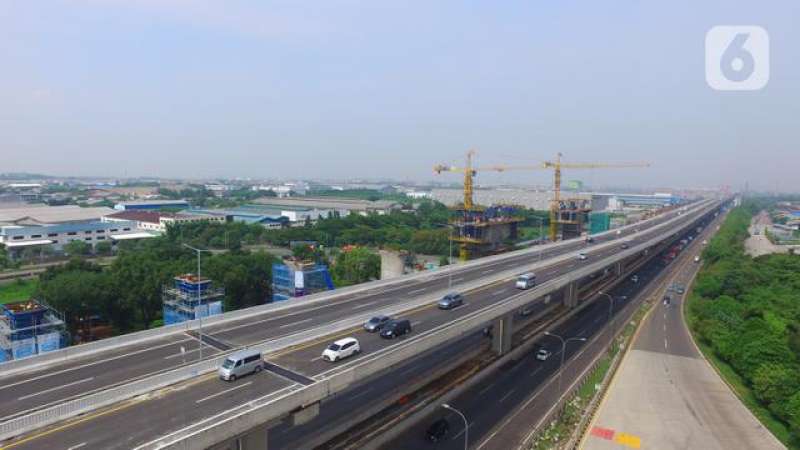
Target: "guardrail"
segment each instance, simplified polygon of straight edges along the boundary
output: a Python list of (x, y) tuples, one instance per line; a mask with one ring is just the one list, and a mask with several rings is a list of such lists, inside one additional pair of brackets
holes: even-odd
[[(277, 397), (271, 396), (264, 397), (206, 419), (141, 446), (137, 449), (198, 449), (205, 448), (242, 433), (259, 424), (267, 423), (295, 410), (319, 401), (346, 388), (358, 380), (364, 379), (401, 362), (463, 335), (488, 322), (512, 312), (529, 302), (605, 268), (614, 262), (600, 261), (546, 282), (528, 291), (523, 291), (510, 299), (458, 318), (438, 328), (424, 332), (402, 343), (376, 351), (368, 358), (341, 365), (321, 377), (315, 377), (317, 382)], [(658, 236), (617, 255), (615, 261), (640, 252), (655, 245), (662, 240), (664, 236)], [(681, 231), (694, 225), (696, 219), (682, 225)], [(224, 431), (218, 429), (224, 427)]]
[[(94, 393), (0, 423), (0, 441), (106, 406), (192, 378), (215, 370), (228, 353), (203, 361)], [(470, 329), (514, 310), (533, 300), (602, 269), (613, 263), (638, 253), (664, 239), (662, 234), (642, 244), (637, 245), (610, 258), (590, 264), (585, 267), (544, 283), (530, 290), (522, 292), (501, 303), (496, 304), (457, 319), (445, 328), (449, 330), (455, 324), (459, 324), (477, 314), (481, 317), (490, 316), (476, 323), (468, 322)], [(268, 354), (301, 342), (338, 332), (362, 324), (364, 320), (378, 313), (394, 315), (437, 300), (448, 289), (444, 289), (410, 302), (386, 306), (375, 311), (367, 312), (323, 326), (280, 337), (249, 347)], [(573, 257), (569, 253), (534, 264), (533, 268), (554, 264)], [(506, 279), (519, 273), (521, 268), (513, 268), (490, 277), (496, 281)], [(465, 290), (472, 290), (490, 283), (484, 278), (465, 284)], [(595, 250), (618, 244), (614, 240), (594, 246)], [(668, 227), (676, 218), (656, 227)], [(418, 335), (420, 339), (435, 330)], [(497, 308), (502, 308), (502, 312), (492, 315)]]
[[(314, 294), (304, 297), (302, 301), (271, 303), (229, 312), (219, 315), (117, 336), (93, 342), (65, 348), (27, 358), (0, 363), (0, 378), (46, 367), (51, 365), (101, 352), (113, 348), (140, 343), (198, 329), (201, 323), (206, 327), (277, 312), (316, 303), (329, 302), (338, 298), (384, 287), (403, 284), (416, 280), (447, 275), (451, 272), (456, 273), (468, 270), (475, 267), (530, 254), (535, 254), (559, 247), (573, 245), (581, 240), (571, 239), (478, 259), (462, 264), (445, 266), (433, 272), (424, 272), (395, 278), (364, 283), (331, 291)], [(616, 234), (618, 230), (628, 230), (643, 226), (665, 216), (657, 216), (646, 220), (594, 235), (598, 237)], [(712, 201), (708, 200), (691, 206), (686, 212), (693, 213), (703, 208)], [(656, 227), (670, 223), (681, 216), (677, 215)]]

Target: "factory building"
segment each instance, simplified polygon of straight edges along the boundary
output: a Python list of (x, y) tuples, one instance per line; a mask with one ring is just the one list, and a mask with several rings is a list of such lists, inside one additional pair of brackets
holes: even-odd
[(131, 221), (136, 223), (136, 228), (141, 231), (159, 233), (166, 232), (167, 228), (172, 225), (199, 222), (216, 222), (223, 223), (226, 221), (225, 217), (206, 214), (195, 214), (173, 213), (155, 211), (129, 210), (111, 214), (103, 218), (103, 222), (127, 222)]
[(189, 207), (189, 203), (184, 200), (145, 200), (141, 201), (121, 202), (115, 205), (114, 209), (119, 211), (138, 210), (149, 210), (172, 209), (183, 209)]
[(73, 205), (65, 206), (40, 206), (0, 209), (0, 241), (9, 251), (13, 258), (18, 258), (24, 249), (44, 246), (48, 246), (55, 251), (62, 251), (64, 245), (72, 241), (79, 240), (93, 246), (99, 242), (151, 237), (151, 235), (144, 236), (137, 232), (135, 223), (131, 221), (103, 222), (102, 218), (113, 213), (112, 209), (103, 207), (83, 208)]
[(41, 302), (34, 300), (30, 300), (3, 304), (0, 318), (0, 362), (24, 358), (59, 349), (65, 345), (65, 325), (63, 320), (57, 312)]
[(164, 326), (214, 315), (222, 314), (223, 308), (224, 290), (213, 286), (212, 280), (202, 277), (198, 278), (195, 274), (184, 274), (174, 278), (172, 285), (163, 287), (163, 316)]

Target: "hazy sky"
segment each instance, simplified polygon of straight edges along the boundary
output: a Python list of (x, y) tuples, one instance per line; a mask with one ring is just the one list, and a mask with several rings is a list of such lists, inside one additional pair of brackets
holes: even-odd
[[(421, 180), (433, 179), (431, 167), (436, 162), (459, 162), (468, 147), (479, 149), (478, 164), (527, 164), (549, 159), (559, 150), (571, 161), (651, 161), (652, 169), (573, 171), (564, 176), (589, 183), (640, 186), (742, 186), (747, 179), (752, 188), (800, 190), (800, 1), (759, 1), (415, 1), (53, 0), (0, 0), (0, 172), (29, 171), (67, 175), (222, 177), (386, 177)], [(759, 25), (770, 33), (770, 81), (764, 90), (752, 92), (722, 92), (709, 89), (704, 74), (705, 33), (714, 25)], [(547, 182), (547, 171), (479, 176), (485, 182)]]

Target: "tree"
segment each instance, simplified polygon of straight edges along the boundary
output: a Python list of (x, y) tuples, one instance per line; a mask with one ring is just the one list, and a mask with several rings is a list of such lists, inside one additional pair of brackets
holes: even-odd
[(111, 255), (112, 253), (112, 246), (111, 242), (107, 241), (103, 241), (96, 244), (95, 249), (96, 254), (101, 255)]
[(379, 279), (381, 263), (380, 256), (371, 252), (367, 248), (359, 247), (346, 252), (341, 252), (336, 258), (332, 270), (334, 281), (337, 286), (344, 286), (361, 283), (366, 281)]
[(79, 240), (72, 240), (63, 246), (64, 251), (67, 255), (72, 256), (80, 256), (89, 254), (91, 248), (86, 242)]

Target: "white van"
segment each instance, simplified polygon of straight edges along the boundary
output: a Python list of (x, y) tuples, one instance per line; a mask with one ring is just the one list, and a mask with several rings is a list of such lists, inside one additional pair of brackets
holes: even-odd
[(243, 350), (232, 354), (227, 357), (219, 368), (218, 373), (220, 378), (227, 381), (234, 381), (238, 378), (248, 374), (260, 372), (263, 368), (263, 362), (261, 352), (254, 350)]
[(536, 277), (534, 273), (527, 273), (519, 276), (516, 281), (515, 286), (519, 289), (527, 289), (531, 287), (535, 286)]

